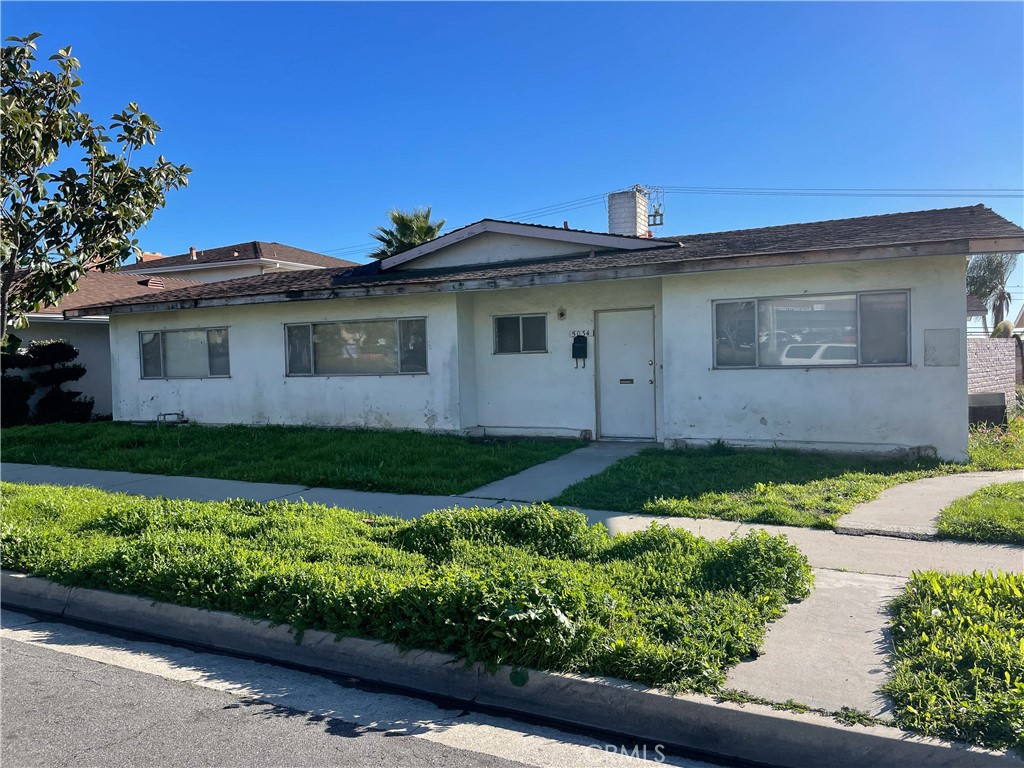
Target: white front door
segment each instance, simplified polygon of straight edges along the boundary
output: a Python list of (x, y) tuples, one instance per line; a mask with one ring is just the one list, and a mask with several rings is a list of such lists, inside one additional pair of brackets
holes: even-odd
[(654, 321), (652, 308), (632, 310), (598, 311), (596, 315), (596, 361), (598, 377), (598, 397), (599, 437), (606, 438), (655, 439), (655, 392)]

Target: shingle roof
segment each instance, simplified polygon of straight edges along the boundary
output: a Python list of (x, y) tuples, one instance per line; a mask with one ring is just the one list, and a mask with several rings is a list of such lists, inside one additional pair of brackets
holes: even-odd
[(197, 251), (196, 260), (192, 259), (190, 253), (158, 258), (125, 266), (121, 271), (144, 271), (171, 267), (262, 259), (277, 260), (325, 268), (333, 268), (354, 266), (354, 262), (339, 259), (326, 255), (273, 242), (253, 241)]
[[(185, 288), (203, 284), (198, 281), (166, 277), (151, 277), (142, 273), (125, 274), (120, 272), (105, 272), (91, 271), (85, 273), (78, 281), (76, 291), (64, 297), (58, 304), (45, 307), (33, 313), (60, 316), (64, 310), (94, 305), (107, 305), (154, 293), (159, 290), (170, 292)], [(152, 282), (160, 281), (165, 286), (161, 290)]]
[(379, 262), (343, 269), (280, 272), (197, 286), (114, 303), (109, 306), (259, 296), (283, 294), (286, 299), (301, 298), (301, 292), (402, 285), (412, 286), (598, 270), (661, 264), (669, 268), (674, 263), (745, 256), (752, 256), (943, 242), (968, 239), (1024, 237), (1024, 230), (984, 206), (976, 206), (905, 213), (682, 236), (677, 247), (659, 247), (648, 250), (589, 253), (534, 260), (429, 269), (381, 271)]
[(986, 316), (988, 312), (985, 302), (973, 295), (967, 293), (966, 300), (967, 317), (973, 317)]

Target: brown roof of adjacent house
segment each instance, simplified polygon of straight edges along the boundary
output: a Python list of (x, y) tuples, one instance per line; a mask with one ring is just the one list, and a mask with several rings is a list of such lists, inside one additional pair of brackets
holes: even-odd
[(197, 281), (136, 273), (88, 271), (79, 279), (76, 291), (64, 297), (55, 305), (45, 307), (32, 313), (59, 316), (66, 310), (99, 304), (109, 304), (121, 302), (160, 291), (172, 291), (202, 284)]
[(967, 317), (975, 317), (986, 316), (988, 311), (987, 307), (984, 301), (973, 295), (967, 293), (966, 300)]
[(593, 252), (525, 261), (426, 269), (405, 269), (381, 270), (379, 262), (343, 269), (281, 272), (214, 283), (115, 302), (107, 306), (157, 304), (252, 297), (281, 296), (267, 301), (303, 299), (307, 293), (404, 286), (410, 287), (449, 284), (456, 289), (463, 283), (576, 272), (611, 271), (624, 268), (654, 266), (664, 274), (687, 262), (750, 257), (756, 260), (774, 255), (893, 246), (905, 246), (979, 239), (1024, 237), (1024, 230), (982, 205), (977, 206), (861, 217), (848, 219), (681, 236), (675, 239), (679, 245), (632, 251)]
[(195, 260), (190, 252), (180, 255), (152, 258), (123, 267), (121, 271), (144, 271), (172, 267), (263, 259), (301, 264), (315, 267), (332, 268), (355, 266), (353, 262), (290, 246), (271, 242), (254, 241), (208, 249), (197, 250)]

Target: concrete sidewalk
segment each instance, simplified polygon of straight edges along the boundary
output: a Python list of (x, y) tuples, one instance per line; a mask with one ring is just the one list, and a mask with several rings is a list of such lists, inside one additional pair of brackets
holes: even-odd
[(657, 446), (652, 442), (595, 442), (550, 461), (531, 467), (515, 475), (478, 488), (465, 494), (469, 497), (496, 500), (538, 502), (557, 497), (568, 487), (600, 472), (621, 460), (642, 450)]
[[(743, 535), (755, 529), (784, 535), (805, 554), (815, 571), (816, 589), (806, 601), (791, 607), (770, 629), (760, 658), (739, 664), (728, 676), (728, 685), (774, 702), (792, 701), (832, 711), (848, 705), (884, 717), (887, 707), (876, 691), (886, 677), (886, 605), (913, 571), (933, 569), (950, 571), (995, 570), (1024, 573), (1024, 547), (915, 540), (872, 535), (840, 536), (831, 531), (703, 519), (657, 517), (582, 510), (592, 523), (602, 523), (613, 533), (641, 530), (656, 522), (714, 539)], [(504, 507), (512, 504), (467, 496), (421, 496), (375, 493), (284, 485), (74, 469), (33, 465), (1, 464), (0, 479), (13, 482), (82, 485), (138, 495), (217, 500), (241, 497), (258, 500), (303, 500), (410, 519), (434, 509), (477, 506)], [(509, 483), (510, 494), (526, 495)]]
[[(947, 541), (933, 542), (875, 536), (845, 537), (826, 530), (703, 519), (622, 514), (604, 511), (581, 510), (592, 523), (602, 523), (613, 533), (641, 530), (655, 523), (681, 528), (711, 539), (743, 534), (756, 528), (784, 535), (802, 550), (813, 567), (906, 578), (914, 570), (934, 569), (960, 571), (999, 569), (1006, 571), (1024, 571), (1024, 548), (1015, 546), (975, 544)], [(106, 490), (147, 496), (208, 501), (245, 498), (263, 502), (275, 500), (305, 501), (410, 519), (436, 509), (480, 506), (498, 508), (515, 504), (466, 496), (426, 496), (367, 492), (277, 484), (67, 468), (5, 463), (0, 464), (0, 480), (35, 484), (84, 485)]]
[(931, 540), (937, 536), (937, 520), (940, 513), (954, 501), (992, 484), (1024, 481), (1024, 470), (1008, 470), (999, 472), (975, 472), (927, 478), (895, 486), (882, 492), (877, 499), (857, 506), (852, 512), (842, 517), (836, 527), (836, 533), (851, 535), (871, 534)]

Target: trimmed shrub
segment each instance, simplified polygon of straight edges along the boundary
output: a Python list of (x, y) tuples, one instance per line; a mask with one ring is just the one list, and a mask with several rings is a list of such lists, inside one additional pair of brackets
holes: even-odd
[(30, 412), (29, 401), (36, 388), (31, 381), (16, 375), (0, 375), (0, 425), (7, 427), (20, 425), (28, 423)]

